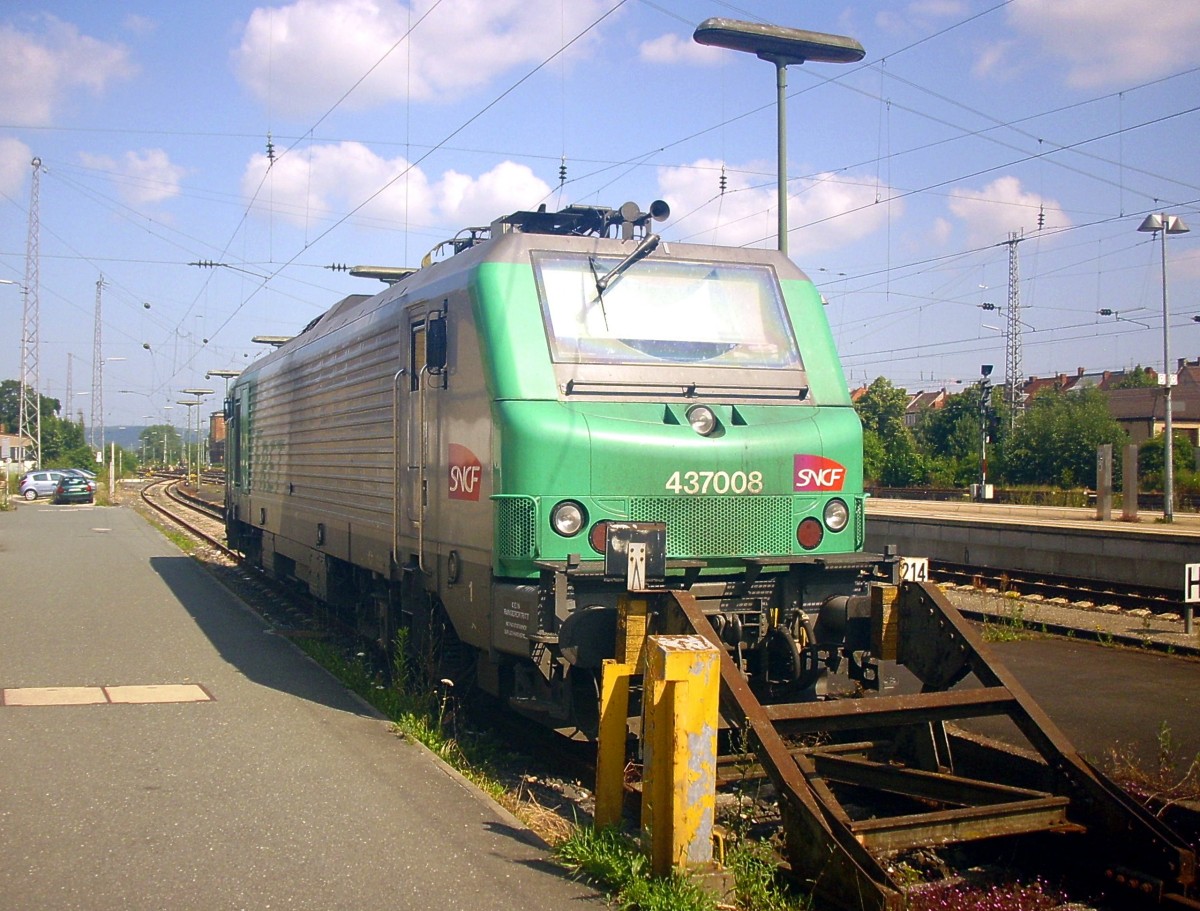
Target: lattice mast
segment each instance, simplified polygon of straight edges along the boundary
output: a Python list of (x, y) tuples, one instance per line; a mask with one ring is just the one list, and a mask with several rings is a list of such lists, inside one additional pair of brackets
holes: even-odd
[(103, 391), (102, 318), (102, 290), (105, 283), (102, 274), (96, 282), (96, 291), (94, 313), (93, 367), (92, 374), (90, 435), (89, 441), (93, 450), (103, 453), (104, 447), (103, 404)]
[(1007, 242), (1009, 249), (1009, 264), (1006, 351), (1006, 396), (1010, 419), (1010, 429), (1014, 426), (1019, 412), (1023, 411), (1024, 399), (1022, 391), (1022, 323), (1020, 314), (1019, 261), (1018, 244), (1022, 239), (1017, 232), (1011, 232)]
[(36, 157), (31, 160), (32, 174), (27, 241), (26, 266), (23, 295), (21, 350), (21, 381), (18, 423), (18, 437), (24, 448), (27, 437), (31, 443), (24, 453), (26, 459), (32, 461), (37, 467), (41, 467), (41, 424), (39, 355), (40, 351), (39, 328), (39, 207), (41, 159)]
[(73, 354), (67, 353), (67, 362), (65, 400), (62, 405), (62, 415), (65, 420), (72, 421), (71, 409), (73, 400)]

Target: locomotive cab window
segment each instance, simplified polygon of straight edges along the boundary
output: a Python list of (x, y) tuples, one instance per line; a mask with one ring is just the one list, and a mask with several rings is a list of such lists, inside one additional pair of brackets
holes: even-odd
[(411, 388), (414, 392), (426, 384), (434, 388), (445, 388), (448, 338), (445, 313), (441, 311), (428, 314), (413, 320), (410, 326), (410, 366)]
[(532, 256), (553, 360), (560, 364), (602, 364), (663, 365), (690, 363), (706, 367), (800, 369), (801, 361), (774, 269), (753, 264), (642, 260), (619, 274), (619, 281), (599, 281), (621, 262), (620, 257), (541, 252)]

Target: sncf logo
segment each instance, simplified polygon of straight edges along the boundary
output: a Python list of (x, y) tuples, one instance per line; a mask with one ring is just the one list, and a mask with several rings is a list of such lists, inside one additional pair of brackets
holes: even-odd
[(449, 446), (449, 486), (448, 495), (450, 499), (479, 501), (482, 476), (482, 467), (477, 457), (468, 448), (452, 442)]
[(820, 456), (796, 454), (794, 458), (794, 491), (842, 491), (846, 470), (840, 463)]

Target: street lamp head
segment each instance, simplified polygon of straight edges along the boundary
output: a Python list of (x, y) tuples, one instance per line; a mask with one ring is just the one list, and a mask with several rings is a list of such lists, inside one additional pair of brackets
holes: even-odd
[(1152, 213), (1145, 218), (1137, 230), (1146, 233), (1156, 233), (1165, 229), (1165, 233), (1171, 235), (1189, 233), (1190, 230), (1179, 216), (1162, 213)]
[(859, 42), (849, 37), (722, 18), (709, 18), (695, 29), (693, 37), (697, 43), (755, 54), (762, 59), (783, 64), (799, 64), (809, 61), (839, 63), (859, 62), (865, 55), (865, 50)]

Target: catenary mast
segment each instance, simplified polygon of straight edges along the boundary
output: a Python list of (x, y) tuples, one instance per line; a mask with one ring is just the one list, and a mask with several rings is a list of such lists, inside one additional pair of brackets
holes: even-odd
[(41, 159), (36, 157), (31, 160), (32, 172), (22, 318), (21, 353), (21, 382), (18, 424), (18, 437), (23, 447), (27, 438), (33, 443), (24, 454), (26, 460), (33, 462), (36, 467), (41, 467), (41, 423), (39, 361), (40, 344), (39, 335), (39, 204)]

